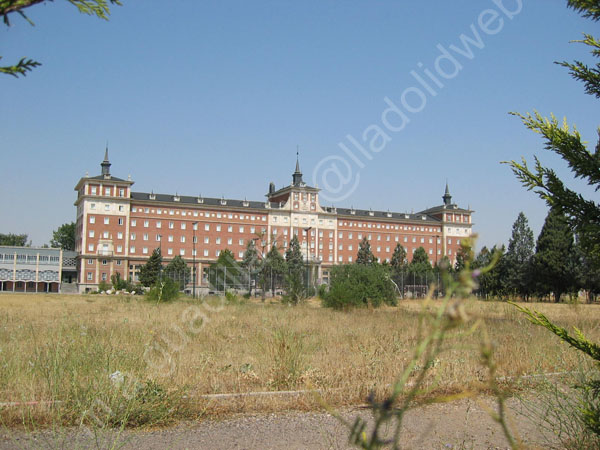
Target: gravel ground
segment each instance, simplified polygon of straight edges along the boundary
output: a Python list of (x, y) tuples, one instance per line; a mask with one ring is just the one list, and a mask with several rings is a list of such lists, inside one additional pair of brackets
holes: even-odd
[[(0, 449), (87, 449), (96, 448), (149, 449), (287, 449), (342, 449), (351, 448), (348, 444), (348, 432), (337, 419), (326, 413), (316, 412), (309, 413), (292, 412), (263, 415), (245, 415), (220, 421), (206, 421), (194, 423), (183, 423), (171, 428), (153, 431), (126, 431), (120, 434), (106, 433), (95, 436), (88, 430), (70, 429), (55, 432), (47, 431), (28, 435), (8, 430), (0, 431)], [(401, 442), (403, 448), (420, 449), (501, 449), (508, 448), (508, 444), (499, 427), (482, 408), (480, 404), (493, 405), (491, 400), (483, 399), (478, 402), (463, 400), (445, 404), (437, 404), (419, 407), (408, 412), (405, 418)], [(514, 412), (510, 415), (521, 439), (530, 448), (550, 448), (544, 436), (531, 424)], [(366, 419), (370, 416), (368, 411), (361, 409), (343, 411), (343, 416), (351, 420), (358, 415)]]

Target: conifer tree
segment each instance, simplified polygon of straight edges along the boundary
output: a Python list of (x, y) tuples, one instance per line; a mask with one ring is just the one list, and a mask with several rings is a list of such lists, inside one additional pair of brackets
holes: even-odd
[(534, 254), (534, 247), (535, 245), (533, 233), (528, 224), (528, 220), (523, 212), (520, 212), (516, 220), (513, 225), (511, 238), (510, 238), (507, 251), (505, 255), (506, 275), (507, 288), (509, 292), (518, 294), (527, 297), (531, 292), (531, 261)]
[(266, 256), (264, 267), (265, 277), (269, 276), (270, 284), (270, 288), (272, 292), (272, 295), (275, 295), (275, 289), (280, 286), (284, 275), (286, 266), (284, 257), (283, 257), (274, 243)]
[(547, 216), (537, 242), (533, 265), (537, 290), (541, 295), (553, 294), (555, 302), (559, 302), (562, 294), (571, 291), (575, 286), (575, 274), (573, 268), (574, 244), (573, 235), (564, 215), (556, 209), (551, 209)]
[(395, 248), (391, 259), (391, 263), (392, 271), (396, 274), (405, 271), (408, 263), (407, 260), (406, 249), (405, 251), (404, 247), (398, 242)]
[(356, 264), (371, 265), (376, 261), (376, 259), (372, 252), (370, 244), (366, 236), (365, 236), (359, 245), (358, 253), (356, 259)]
[(298, 303), (304, 290), (304, 275), (305, 267), (298, 237), (294, 235), (285, 254), (286, 267), (287, 271), (286, 277), (287, 293), (289, 299), (291, 303), (296, 304)]
[(146, 264), (141, 267), (139, 276), (140, 282), (143, 286), (149, 287), (154, 285), (159, 279), (161, 273), (162, 267), (162, 257), (161, 253), (160, 248), (156, 248), (148, 260)]
[(178, 255), (165, 267), (164, 271), (165, 275), (172, 279), (172, 280), (176, 282), (180, 290), (184, 289), (187, 284), (191, 278), (191, 269), (179, 255)]

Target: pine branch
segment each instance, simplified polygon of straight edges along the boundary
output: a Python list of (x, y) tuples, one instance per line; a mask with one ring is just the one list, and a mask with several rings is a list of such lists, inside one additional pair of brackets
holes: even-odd
[(27, 72), (32, 70), (32, 69), (41, 65), (41, 63), (34, 61), (30, 59), (22, 58), (16, 65), (10, 66), (0, 67), (0, 73), (11, 75), (17, 78), (19, 75), (26, 76)]
[(600, 345), (590, 342), (579, 329), (575, 328), (575, 336), (571, 336), (566, 329), (553, 324), (544, 314), (536, 311), (532, 311), (513, 302), (508, 302), (527, 315), (528, 320), (533, 324), (545, 327), (570, 345), (585, 353), (597, 362), (600, 362)]
[(600, 6), (597, 0), (568, 0), (568, 7), (582, 14), (583, 18), (589, 18), (596, 21), (600, 20)]

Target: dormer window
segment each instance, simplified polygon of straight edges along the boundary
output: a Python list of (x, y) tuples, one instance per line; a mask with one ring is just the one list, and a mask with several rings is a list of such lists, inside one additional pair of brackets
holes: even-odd
[(410, 218), (409, 214), (406, 214), (404, 215), (405, 219), (409, 219)]
[(369, 211), (369, 216), (374, 216), (374, 212), (373, 211)]
[(427, 219), (425, 215), (423, 215), (422, 218), (422, 220), (426, 220)]
[(350, 212), (351, 215), (355, 215), (356, 213), (357, 212), (353, 209), (351, 209)]
[(201, 204), (204, 203), (204, 199), (202, 197), (198, 197), (197, 199), (197, 203)]
[(245, 199), (242, 203), (243, 206), (245, 207), (249, 207), (249, 202), (246, 200)]
[(220, 202), (221, 205), (225, 206), (227, 203), (227, 202), (223, 197)]
[(391, 218), (392, 217), (392, 213), (388, 212), (387, 212), (386, 216), (389, 218)]
[(150, 193), (152, 194), (149, 194), (149, 199), (152, 200), (156, 200), (156, 195), (154, 193)]
[(173, 198), (173, 199), (175, 202), (179, 202), (180, 200), (180, 196), (179, 196), (176, 194)]

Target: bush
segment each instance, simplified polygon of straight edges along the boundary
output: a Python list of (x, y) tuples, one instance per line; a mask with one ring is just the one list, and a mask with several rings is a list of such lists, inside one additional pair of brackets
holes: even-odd
[(101, 281), (98, 286), (98, 292), (103, 292), (107, 291), (111, 289), (111, 284), (110, 284), (105, 281)]
[(329, 292), (324, 295), (323, 306), (339, 309), (351, 307), (365, 307), (369, 305), (377, 308), (383, 304), (396, 305), (397, 301), (394, 288), (387, 269), (380, 265), (370, 265), (348, 264), (332, 268)]
[(165, 278), (165, 279), (157, 281), (147, 294), (147, 299), (153, 301), (157, 303), (174, 300), (178, 298), (179, 294), (178, 284), (169, 278)]
[(319, 286), (318, 291), (318, 298), (319, 296), (323, 301), (328, 293), (328, 286), (327, 284), (323, 284)]

